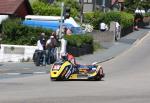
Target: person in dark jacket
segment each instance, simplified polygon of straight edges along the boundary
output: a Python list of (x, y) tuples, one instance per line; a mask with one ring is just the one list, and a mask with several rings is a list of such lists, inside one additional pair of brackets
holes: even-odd
[(56, 59), (56, 53), (57, 41), (56, 36), (54, 31), (48, 40), (47, 40), (46, 44), (46, 48), (48, 51), (47, 63), (49, 64), (55, 61)]

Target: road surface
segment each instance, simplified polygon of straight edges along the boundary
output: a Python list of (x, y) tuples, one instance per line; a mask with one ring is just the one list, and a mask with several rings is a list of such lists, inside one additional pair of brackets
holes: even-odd
[(36, 75), (27, 77), (16, 78), (2, 79), (0, 81), (0, 103), (149, 103), (150, 101), (150, 79), (149, 81), (150, 75), (150, 32), (148, 35), (134, 45), (129, 49), (115, 58), (102, 64), (103, 67), (106, 74), (106, 77), (102, 80), (104, 81), (61, 81), (53, 82), (49, 80), (49, 75), (47, 74)]

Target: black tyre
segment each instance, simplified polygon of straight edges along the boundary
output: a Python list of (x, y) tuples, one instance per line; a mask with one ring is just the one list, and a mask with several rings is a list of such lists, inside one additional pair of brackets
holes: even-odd
[(56, 81), (56, 79), (52, 78), (49, 79), (52, 81)]
[(98, 75), (93, 79), (96, 81), (101, 81), (102, 78)]
[(32, 61), (33, 60), (35, 62), (37, 58), (38, 55), (36, 54), (38, 53), (37, 50), (36, 50), (33, 55)]
[(40, 66), (40, 56), (38, 54), (35, 61), (35, 65), (37, 66)]

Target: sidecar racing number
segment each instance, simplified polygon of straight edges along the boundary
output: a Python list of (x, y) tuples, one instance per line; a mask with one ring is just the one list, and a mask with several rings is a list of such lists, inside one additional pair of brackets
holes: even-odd
[(54, 65), (54, 69), (57, 70), (59, 70), (60, 66), (61, 65)]

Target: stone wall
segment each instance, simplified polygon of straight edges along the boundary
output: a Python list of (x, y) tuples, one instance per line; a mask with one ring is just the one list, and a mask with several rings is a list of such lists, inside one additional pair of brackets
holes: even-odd
[(90, 34), (92, 35), (95, 42), (101, 42), (99, 43), (104, 42), (114, 42), (115, 38), (114, 40), (114, 36), (113, 32), (108, 31), (102, 32), (98, 30), (96, 31), (94, 31)]
[(36, 46), (31, 46), (17, 45), (9, 45), (1, 44), (0, 55), (0, 62), (19, 62), (23, 60), (25, 61), (30, 59), (31, 61), (32, 59), (32, 57), (34, 52), (36, 48)]

